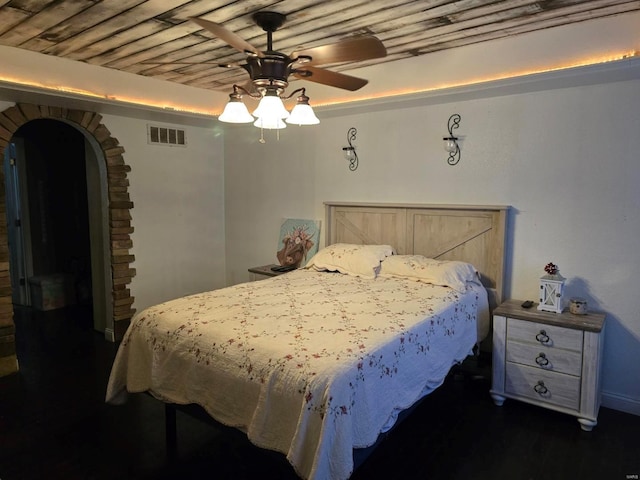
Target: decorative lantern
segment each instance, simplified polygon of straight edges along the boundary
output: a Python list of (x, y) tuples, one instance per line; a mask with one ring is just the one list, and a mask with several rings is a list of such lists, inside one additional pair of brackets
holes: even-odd
[(546, 265), (544, 269), (547, 274), (540, 278), (540, 302), (537, 308), (539, 310), (561, 313), (563, 309), (562, 301), (562, 297), (565, 278), (558, 273), (558, 267), (552, 263)]

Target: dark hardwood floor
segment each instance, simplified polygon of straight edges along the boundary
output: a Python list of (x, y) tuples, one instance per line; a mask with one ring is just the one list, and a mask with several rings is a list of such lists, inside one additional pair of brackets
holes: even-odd
[[(164, 438), (164, 406), (145, 394), (134, 395), (124, 407), (104, 404), (105, 387), (117, 346), (103, 341), (103, 336), (92, 329), (90, 312), (78, 306), (44, 313), (25, 309), (16, 312), (16, 333), (20, 373), (0, 378), (0, 479), (295, 479), (295, 475), (283, 456), (256, 448), (238, 431), (201, 422), (178, 412), (178, 458), (172, 462), (166, 460)], [(581, 430), (575, 418), (509, 400), (503, 407), (495, 407), (488, 395), (487, 364), (471, 374), (463, 369), (454, 374), (387, 437), (373, 454), (352, 476), (353, 480), (376, 479), (606, 479), (636, 479), (640, 473), (640, 417), (601, 408), (598, 425), (591, 434)]]

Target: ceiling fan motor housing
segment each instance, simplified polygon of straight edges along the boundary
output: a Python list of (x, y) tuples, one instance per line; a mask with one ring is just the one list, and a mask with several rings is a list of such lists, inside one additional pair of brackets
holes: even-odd
[(291, 59), (287, 56), (278, 52), (265, 52), (265, 56), (261, 58), (257, 57), (247, 57), (247, 64), (243, 66), (249, 74), (252, 81), (257, 87), (265, 86), (274, 86), (284, 89), (289, 85), (287, 79), (291, 73)]

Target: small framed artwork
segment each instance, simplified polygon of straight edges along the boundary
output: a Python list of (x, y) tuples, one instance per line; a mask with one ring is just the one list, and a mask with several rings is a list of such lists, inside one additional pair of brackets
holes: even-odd
[(285, 219), (281, 225), (278, 247), (276, 256), (280, 265), (294, 268), (298, 268), (305, 265), (307, 261), (318, 251), (318, 247), (321, 221), (317, 220), (297, 219)]

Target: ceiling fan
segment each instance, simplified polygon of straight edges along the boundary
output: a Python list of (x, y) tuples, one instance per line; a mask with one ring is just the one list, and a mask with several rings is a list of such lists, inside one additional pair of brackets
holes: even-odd
[(386, 49), (379, 39), (371, 35), (366, 35), (350, 38), (331, 44), (295, 51), (288, 55), (273, 49), (272, 40), (273, 33), (285, 23), (286, 15), (271, 11), (262, 11), (252, 14), (253, 21), (267, 33), (267, 49), (262, 52), (239, 36), (221, 25), (212, 21), (194, 17), (189, 19), (238, 50), (246, 54), (246, 62), (220, 65), (228, 68), (241, 67), (248, 72), (252, 86), (260, 92), (269, 87), (284, 90), (288, 85), (289, 76), (352, 91), (358, 90), (367, 84), (367, 80), (317, 67), (321, 65), (378, 58), (386, 56)]
[[(244, 86), (234, 84), (227, 105), (218, 119), (223, 122), (234, 123), (252, 123), (258, 128), (279, 130), (286, 127), (285, 123), (303, 125), (314, 125), (319, 123), (305, 93), (305, 88), (299, 88), (287, 95), (284, 93), (289, 84), (289, 76), (351, 91), (359, 90), (369, 82), (365, 79), (331, 71), (318, 66), (323, 65), (378, 58), (386, 56), (386, 49), (380, 40), (370, 35), (348, 38), (335, 43), (292, 52), (288, 55), (273, 49), (272, 35), (287, 20), (284, 14), (271, 11), (263, 11), (252, 14), (253, 21), (267, 33), (267, 47), (265, 51), (259, 50), (239, 36), (217, 23), (200, 18), (191, 17), (192, 21), (246, 55), (245, 63), (238, 62), (220, 65), (227, 68), (242, 67), (249, 75), (250, 81)], [(257, 107), (251, 115), (242, 100), (243, 94), (260, 101)], [(298, 93), (296, 104), (290, 113), (286, 110), (282, 100), (286, 100)], [(262, 135), (259, 142), (265, 143)]]

